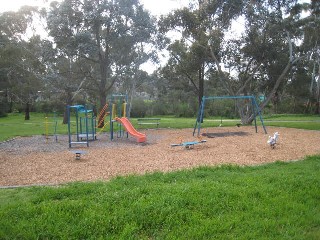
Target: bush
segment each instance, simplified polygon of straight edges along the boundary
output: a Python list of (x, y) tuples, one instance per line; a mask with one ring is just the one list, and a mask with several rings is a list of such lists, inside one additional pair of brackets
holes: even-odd
[(211, 101), (206, 102), (205, 111), (205, 116), (210, 117), (214, 116), (215, 117), (234, 118), (238, 116), (238, 111), (235, 107), (235, 103), (234, 100), (227, 100), (219, 99), (209, 102)]
[(38, 112), (50, 113), (54, 112), (58, 112), (63, 113), (65, 109), (65, 107), (64, 103), (58, 100), (54, 100), (56, 101), (46, 101), (36, 102), (35, 107), (35, 111)]
[(175, 115), (177, 117), (194, 117), (195, 113), (190, 105), (186, 103), (180, 103), (180, 104), (176, 106)]
[(9, 110), (9, 105), (7, 101), (0, 98), (1, 102), (0, 100), (0, 117), (6, 117)]
[(151, 113), (149, 114), (154, 115), (166, 115), (170, 114), (170, 112), (168, 104), (160, 100), (161, 101), (153, 101), (150, 107), (153, 110), (149, 112)]
[(146, 113), (148, 108), (147, 105), (144, 100), (140, 99), (137, 98), (132, 101), (132, 106), (130, 116), (133, 117), (145, 117)]

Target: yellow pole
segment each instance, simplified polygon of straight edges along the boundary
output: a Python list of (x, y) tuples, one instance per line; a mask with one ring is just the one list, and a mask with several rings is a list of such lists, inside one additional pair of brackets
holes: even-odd
[(112, 119), (115, 119), (117, 115), (116, 109), (116, 105), (114, 102), (112, 105)]
[(128, 103), (124, 102), (123, 101), (122, 108), (123, 117), (126, 117), (126, 110), (127, 104)]

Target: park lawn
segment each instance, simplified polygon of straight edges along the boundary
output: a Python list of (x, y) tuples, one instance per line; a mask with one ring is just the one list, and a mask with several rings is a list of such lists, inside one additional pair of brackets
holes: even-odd
[(309, 121), (301, 121), (293, 122), (295, 121), (291, 121), (289, 122), (265, 122), (265, 125), (268, 126), (280, 127), (295, 128), (301, 129), (314, 130), (320, 130), (320, 122), (316, 122), (312, 121), (308, 122)]
[[(31, 120), (25, 121), (23, 113), (17, 113), (15, 114), (11, 114), (7, 117), (0, 118), (0, 142), (6, 140), (10, 139), (16, 136), (49, 135), (54, 135), (55, 125), (57, 120), (56, 134), (68, 134), (67, 124), (62, 124), (62, 116), (54, 117), (53, 114), (35, 113), (31, 113)], [(264, 122), (266, 126), (288, 127), (315, 130), (320, 130), (320, 117), (316, 115), (272, 115), (264, 118)], [(159, 128), (175, 128), (179, 129), (186, 128), (194, 128), (196, 122), (196, 118), (176, 118), (172, 116), (156, 116), (161, 118)], [(223, 126), (223, 127), (234, 126), (241, 121), (238, 119), (225, 119), (210, 117), (212, 118), (204, 118), (204, 121), (201, 125), (202, 128)], [(130, 119), (136, 129), (140, 129), (153, 128), (153, 125), (138, 125), (137, 118), (132, 118)], [(76, 125), (74, 116), (72, 117), (71, 124), (72, 132), (75, 133)], [(108, 123), (103, 131), (108, 132), (110, 131), (110, 127)], [(261, 125), (260, 119), (257, 117), (257, 125)], [(108, 122), (109, 118), (107, 118)]]
[(139, 176), (118, 177), (108, 182), (74, 183), (53, 187), (37, 187), (6, 189), (0, 189), (0, 239), (282, 239), (295, 239), (299, 240), (308, 239), (320, 239), (320, 156), (313, 156), (301, 161), (284, 163), (280, 162), (265, 165), (241, 167), (237, 166), (203, 167), (169, 173), (156, 173)]
[(320, 130), (320, 115), (311, 115), (291, 114), (277, 114), (279, 115), (265, 116), (264, 117), (264, 122), (266, 126), (284, 127), (293, 128), (305, 129), (312, 130)]
[[(35, 113), (31, 112), (30, 115), (30, 120), (24, 120), (24, 113), (17, 113), (9, 114), (8, 117), (4, 117), (0, 118), (0, 141), (7, 140), (17, 136), (45, 135), (47, 133), (52, 135), (54, 134), (55, 118), (51, 115), (47, 115), (43, 113)], [(62, 117), (57, 117), (57, 134), (67, 134), (67, 125), (62, 125)]]
[(271, 120), (278, 121), (318, 121), (319, 123), (320, 119), (320, 115), (313, 115), (305, 114), (307, 115), (301, 114), (274, 114), (270, 115), (264, 115), (263, 118), (267, 121)]
[[(30, 120), (24, 120), (24, 113), (18, 113), (10, 114), (6, 117), (0, 118), (0, 141), (8, 140), (17, 136), (47, 135), (62, 134), (68, 134), (68, 125), (63, 123), (63, 115), (54, 116), (53, 114), (35, 113), (33, 111), (30, 115)], [(71, 129), (72, 133), (76, 133), (76, 126), (75, 117), (71, 115)]]
[[(68, 134), (68, 129), (66, 124), (62, 124), (63, 117), (61, 116), (54, 118), (52, 114), (48, 115), (41, 113), (31, 113), (30, 120), (24, 120), (24, 113), (18, 113), (14, 114), (9, 114), (9, 117), (0, 118), (0, 141), (7, 140), (17, 136), (47, 135), (53, 135), (56, 121), (57, 122), (56, 134)], [(176, 118), (168, 116), (162, 116), (158, 117), (161, 118), (159, 128), (193, 128), (195, 124), (196, 118)], [(132, 118), (130, 119), (136, 129), (143, 129), (157, 127), (152, 125), (138, 125), (137, 118)], [(202, 127), (219, 126), (220, 120), (215, 119), (215, 120), (210, 119), (210, 121), (205, 121), (202, 125)], [(75, 133), (76, 131), (76, 126), (75, 119), (73, 116), (71, 122), (72, 132)], [(108, 124), (102, 131), (110, 132), (110, 125)], [(240, 122), (236, 119), (234, 123), (227, 122), (224, 126), (231, 125), (235, 125), (235, 122)], [(115, 123), (115, 129), (118, 127)], [(109, 121), (109, 118), (106, 119)]]

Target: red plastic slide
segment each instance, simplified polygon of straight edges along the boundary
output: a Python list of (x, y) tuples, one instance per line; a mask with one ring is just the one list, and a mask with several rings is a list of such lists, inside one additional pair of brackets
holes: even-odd
[(136, 138), (138, 143), (141, 143), (146, 141), (146, 135), (137, 131), (133, 126), (130, 121), (126, 118), (125, 117), (119, 118), (117, 117), (115, 120), (123, 125), (128, 133), (134, 137)]

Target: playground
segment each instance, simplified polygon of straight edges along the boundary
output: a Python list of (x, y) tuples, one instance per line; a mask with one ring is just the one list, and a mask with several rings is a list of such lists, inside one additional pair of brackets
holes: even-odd
[[(202, 129), (202, 135), (211, 135), (211, 137), (202, 136), (206, 142), (194, 145), (193, 149), (187, 149), (183, 146), (172, 147), (171, 144), (189, 141), (199, 141), (192, 134), (192, 129), (160, 129), (138, 130), (147, 135), (147, 141), (140, 143), (133, 136), (110, 139), (110, 134), (103, 133), (99, 135), (97, 140), (90, 142), (90, 147), (68, 148), (68, 136), (59, 136), (57, 143), (52, 135), (46, 142), (44, 136), (20, 137), (0, 144), (0, 186), (45, 185), (52, 185), (78, 181), (90, 181), (107, 180), (117, 176), (122, 176), (134, 174), (144, 174), (158, 171), (166, 172), (203, 166), (214, 166), (224, 164), (251, 165), (259, 165), (276, 161), (292, 161), (303, 158), (307, 155), (320, 154), (319, 143), (320, 136), (318, 131), (294, 129), (290, 128), (268, 127), (269, 136), (276, 131), (280, 133), (279, 141), (273, 150), (267, 143), (268, 137), (260, 127), (257, 134), (253, 126), (235, 127), (215, 127)], [(79, 160), (75, 159), (74, 149), (80, 149), (84, 152)], [(239, 131), (242, 134), (234, 134)]]

